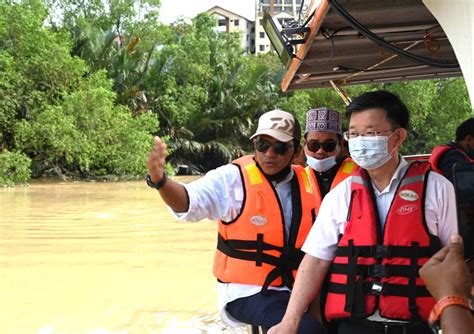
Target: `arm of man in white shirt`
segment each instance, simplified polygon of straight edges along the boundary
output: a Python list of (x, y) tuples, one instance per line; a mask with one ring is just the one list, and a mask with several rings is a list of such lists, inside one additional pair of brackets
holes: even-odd
[(305, 311), (319, 293), (324, 279), (328, 271), (337, 248), (338, 236), (343, 230), (346, 219), (350, 198), (350, 182), (345, 180), (326, 195), (320, 208), (318, 216), (306, 239), (302, 249), (306, 254), (298, 269), (294, 286), (286, 312), (281, 323), (271, 329), (268, 333), (273, 334), (281, 333), (284, 334), (293, 333), (297, 333), (300, 322)]
[(288, 334), (297, 333), (303, 315), (310, 304), (319, 292), (326, 274), (329, 269), (331, 262), (306, 254), (299, 266), (295, 282), (288, 305), (286, 312), (281, 322), (277, 325), (271, 328), (268, 333), (273, 334), (281, 333), (282, 334)]

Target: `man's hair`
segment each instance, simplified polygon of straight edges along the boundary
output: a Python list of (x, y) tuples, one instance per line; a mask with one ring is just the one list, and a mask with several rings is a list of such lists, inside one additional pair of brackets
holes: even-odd
[(456, 141), (460, 141), (462, 140), (468, 135), (474, 136), (474, 117), (473, 117), (464, 121), (464, 122), (460, 124), (456, 130)]
[(382, 90), (362, 94), (354, 99), (346, 108), (346, 115), (350, 118), (353, 113), (361, 112), (368, 109), (377, 108), (383, 109), (386, 113), (387, 118), (394, 128), (401, 128), (408, 129), (409, 123), (409, 111), (404, 103), (394, 94), (390, 92)]

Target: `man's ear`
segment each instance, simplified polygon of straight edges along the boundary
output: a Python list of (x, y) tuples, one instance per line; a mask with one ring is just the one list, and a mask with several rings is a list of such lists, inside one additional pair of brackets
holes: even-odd
[(395, 145), (398, 147), (400, 147), (407, 138), (408, 134), (408, 133), (407, 129), (403, 128), (399, 128), (398, 130), (397, 128), (397, 133), (394, 135), (398, 136), (396, 139)]

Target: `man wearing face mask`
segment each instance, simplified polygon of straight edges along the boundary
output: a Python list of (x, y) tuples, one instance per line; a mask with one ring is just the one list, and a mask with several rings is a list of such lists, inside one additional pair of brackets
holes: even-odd
[[(166, 146), (156, 136), (154, 148), (148, 159), (148, 185), (156, 189), (178, 219), (188, 221), (198, 221), (203, 219), (218, 220), (218, 239), (213, 271), (218, 281), (218, 302), (222, 320), (233, 327), (248, 324), (259, 326), (266, 330), (280, 321), (285, 311), (296, 272), (303, 255), (300, 249), (312, 225), (315, 215), (314, 189), (306, 172), (302, 166), (292, 166), (291, 161), (300, 151), (301, 130), (298, 122), (291, 114), (280, 110), (274, 110), (261, 115), (256, 133), (252, 136), (255, 152), (209, 172), (202, 178), (185, 185), (167, 179), (164, 169), (167, 153)], [(298, 333), (327, 333), (321, 324), (309, 314), (304, 314)]]
[(331, 322), (339, 322), (338, 334), (430, 334), (431, 330), (427, 324), (427, 318), (435, 303), (418, 274), (418, 269), (443, 245), (448, 244), (450, 235), (457, 232), (456, 206), (453, 185), (443, 176), (431, 171), (428, 162), (415, 162), (409, 165), (398, 152), (408, 133), (409, 113), (405, 105), (393, 94), (386, 91), (376, 91), (363, 94), (353, 100), (347, 108), (349, 119), (349, 130), (344, 134), (349, 142), (349, 150), (352, 158), (360, 167), (325, 196), (316, 220), (302, 248), (306, 254), (300, 266), (288, 307), (281, 323), (269, 330), (270, 334), (281, 333), (288, 334), (295, 333), (303, 312), (319, 292), (325, 277), (329, 272), (328, 294), (325, 306), (325, 317)]
[(460, 125), (456, 130), (456, 136), (455, 141), (435, 147), (430, 156), (430, 160), (433, 170), (443, 175), (453, 182), (453, 164), (460, 162), (474, 162), (474, 118), (469, 118)]
[(319, 210), (322, 200), (327, 193), (339, 183), (350, 175), (357, 166), (350, 158), (343, 155), (343, 143), (341, 123), (341, 116), (339, 112), (323, 107), (315, 109), (312, 109), (307, 112), (306, 119), (306, 126), (304, 136), (305, 143), (304, 148), (304, 152), (306, 156), (307, 170), (316, 187), (317, 212)]

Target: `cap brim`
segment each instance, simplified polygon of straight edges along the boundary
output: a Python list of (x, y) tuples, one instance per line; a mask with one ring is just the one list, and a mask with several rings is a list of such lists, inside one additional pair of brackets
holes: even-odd
[(267, 135), (279, 141), (283, 142), (287, 142), (291, 141), (295, 138), (293, 137), (283, 133), (280, 131), (273, 129), (264, 129), (266, 130), (262, 130), (258, 131), (253, 135), (249, 138), (252, 139), (256, 137), (256, 136), (263, 135)]

